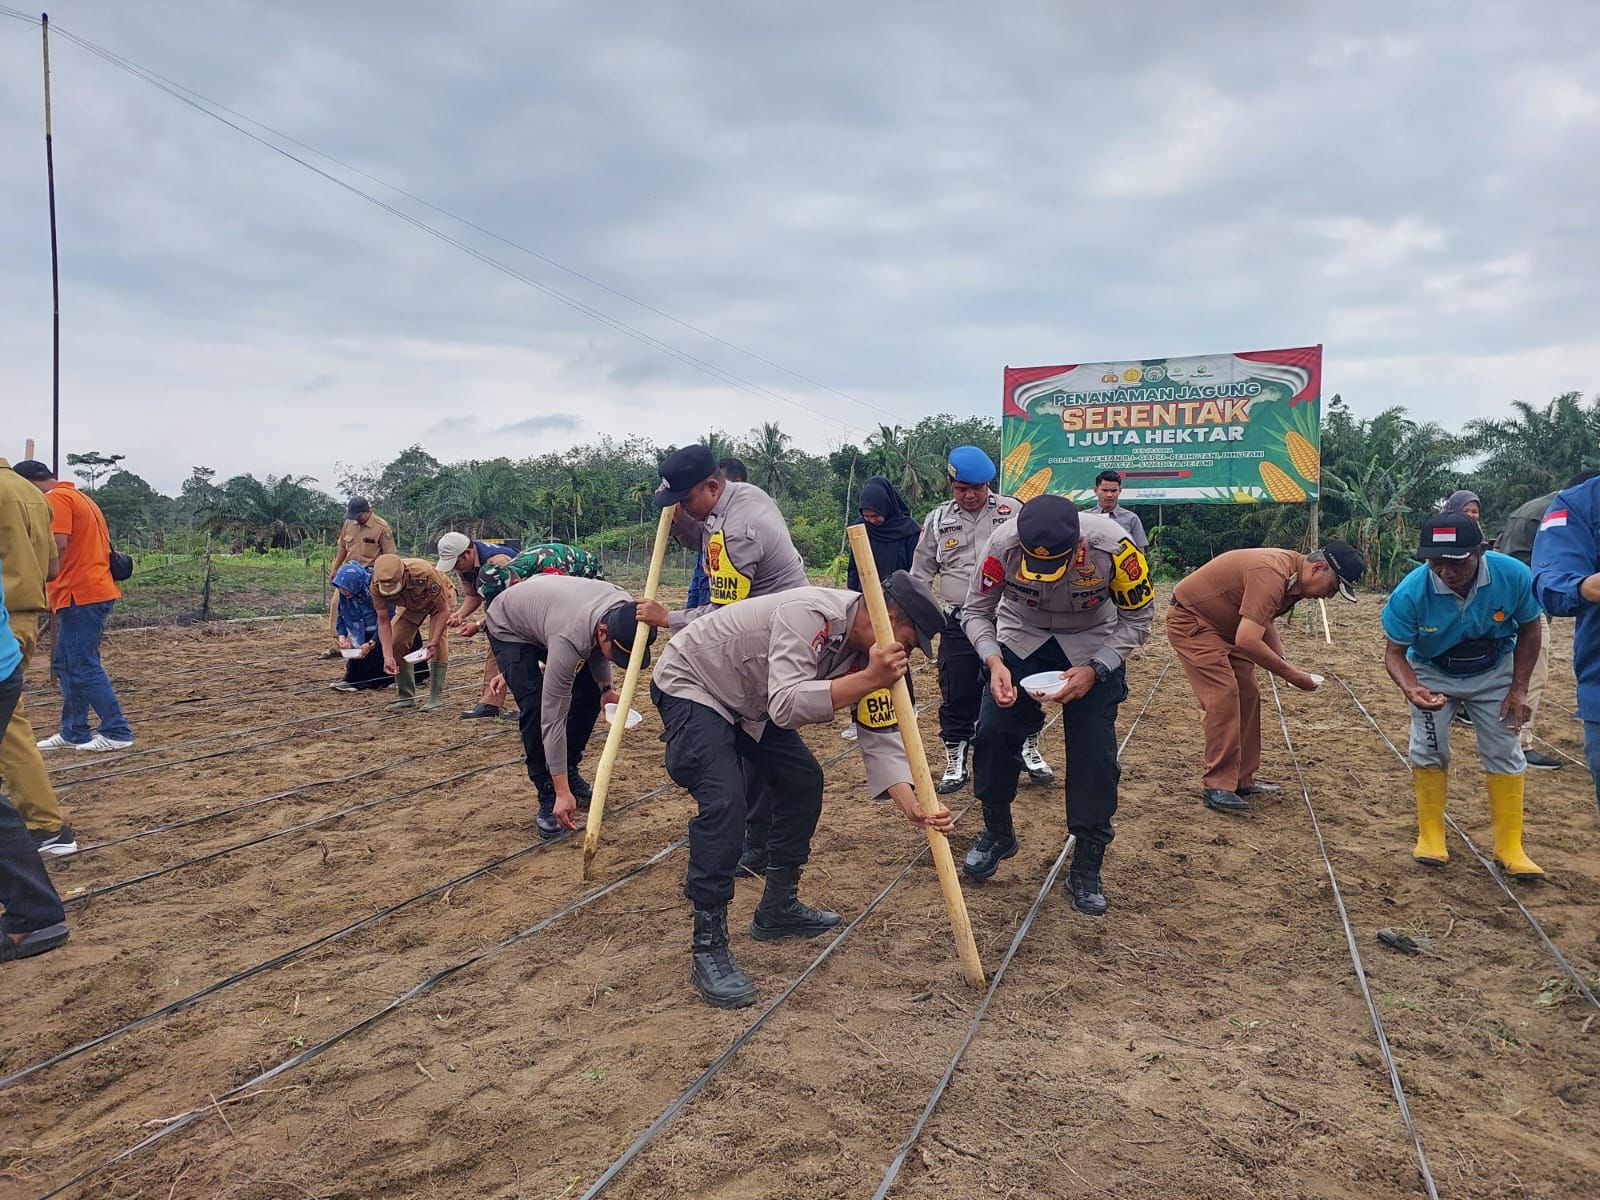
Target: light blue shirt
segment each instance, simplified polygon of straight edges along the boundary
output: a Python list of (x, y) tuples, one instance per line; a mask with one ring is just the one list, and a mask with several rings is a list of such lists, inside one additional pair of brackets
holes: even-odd
[(1382, 613), (1383, 631), (1391, 641), (1408, 647), (1408, 656), (1413, 662), (1430, 661), (1461, 642), (1479, 639), (1504, 639), (1508, 650), (1515, 644), (1519, 625), (1537, 619), (1541, 610), (1533, 594), (1531, 569), (1510, 556), (1489, 550), (1480, 561), (1478, 575), (1465, 599), (1450, 589), (1423, 563), (1407, 575), (1390, 594)]
[(0, 584), (0, 681), (8, 680), (21, 664), (22, 656), (20, 644), (11, 631), (9, 623), (9, 616), (5, 606), (3, 584)]

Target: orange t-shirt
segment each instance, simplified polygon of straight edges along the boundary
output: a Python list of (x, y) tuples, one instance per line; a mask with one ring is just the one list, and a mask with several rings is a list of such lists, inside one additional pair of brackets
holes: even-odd
[(52, 511), (51, 533), (68, 535), (67, 548), (62, 552), (58, 576), (47, 585), (51, 610), (56, 611), (74, 604), (81, 605), (120, 599), (121, 593), (110, 573), (110, 537), (103, 514), (93, 500), (79, 491), (73, 483), (57, 482), (46, 496)]

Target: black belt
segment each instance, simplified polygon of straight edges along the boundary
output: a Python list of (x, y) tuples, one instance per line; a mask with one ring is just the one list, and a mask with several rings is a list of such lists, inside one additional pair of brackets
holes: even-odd
[(1479, 674), (1492, 669), (1499, 661), (1509, 640), (1502, 638), (1480, 638), (1460, 642), (1430, 659), (1431, 664), (1444, 673), (1453, 676), (1465, 676)]

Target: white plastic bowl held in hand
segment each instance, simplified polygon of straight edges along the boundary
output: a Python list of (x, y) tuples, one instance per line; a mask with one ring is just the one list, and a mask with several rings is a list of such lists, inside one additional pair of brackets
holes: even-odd
[(408, 663), (420, 663), (424, 661), (428, 658), (428, 648), (425, 646), (404, 656), (404, 661)]
[(340, 653), (343, 658), (349, 660), (357, 659), (363, 657), (363, 648), (358, 647), (347, 649), (341, 648)]
[[(625, 723), (625, 729), (631, 729), (641, 723), (644, 716), (639, 712), (630, 708)], [(618, 705), (614, 703), (606, 703), (604, 710), (608, 724), (614, 723)]]
[(1019, 686), (1037, 699), (1043, 699), (1059, 691), (1064, 685), (1066, 678), (1066, 671), (1045, 671), (1028, 676), (1021, 680)]
[(1314, 685), (1319, 687), (1325, 682), (1325, 677), (1319, 674), (1312, 673), (1309, 676)]

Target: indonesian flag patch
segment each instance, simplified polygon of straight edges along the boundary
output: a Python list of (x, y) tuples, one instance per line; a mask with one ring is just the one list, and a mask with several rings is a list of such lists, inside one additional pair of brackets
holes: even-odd
[(982, 565), (980, 591), (986, 593), (1003, 584), (1005, 579), (1005, 569), (999, 558), (994, 556), (988, 556)]
[(1445, 528), (1433, 528), (1431, 532), (1434, 543), (1455, 543), (1457, 539), (1456, 535), (1457, 531), (1452, 527)]
[(1541, 531), (1555, 527), (1565, 527), (1568, 523), (1568, 509), (1563, 509), (1549, 511), (1543, 520), (1540, 526)]

